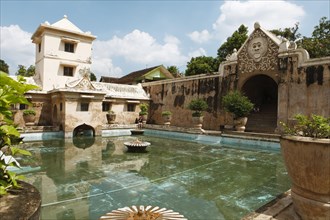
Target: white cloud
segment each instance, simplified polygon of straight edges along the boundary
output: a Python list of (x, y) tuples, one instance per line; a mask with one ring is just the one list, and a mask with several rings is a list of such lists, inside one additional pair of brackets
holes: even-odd
[(96, 75), (97, 79), (98, 80), (99, 80), (101, 76), (114, 77), (121, 77), (123, 74), (122, 68), (114, 66), (111, 58), (97, 58), (93, 57), (91, 68), (91, 72), (92, 72)]
[(255, 22), (259, 22), (261, 26), (268, 30), (273, 29), (284, 28), (289, 27), (293, 27), (295, 23), (300, 21), (305, 14), (305, 13), (302, 7), (290, 2), (281, 0), (272, 1), (226, 1), (220, 8), (220, 15), (217, 20), (213, 25), (214, 35), (219, 39), (224, 39), (230, 36), (242, 24), (248, 27), (249, 31), (253, 31), (253, 26)]
[(202, 48), (198, 48), (198, 49), (194, 51), (189, 53), (189, 57), (191, 58), (194, 57), (203, 56), (207, 56), (207, 55), (206, 51)]
[(196, 31), (192, 32), (189, 34), (188, 35), (192, 41), (199, 43), (203, 43), (209, 41), (212, 37), (208, 30), (204, 30), (200, 32)]
[(33, 43), (31, 43), (31, 39), (32, 34), (24, 31), (17, 25), (10, 25), (9, 27), (5, 26), (0, 26), (0, 51), (1, 59), (5, 61), (9, 66), (9, 70), (12, 75), (17, 71), (17, 65), (23, 65), (27, 67), (35, 64), (35, 48)]
[(233, 33), (242, 24), (248, 27), (249, 32), (254, 31), (254, 22), (259, 22), (262, 27), (269, 30), (274, 29), (290, 27), (293, 27), (295, 23), (299, 22), (305, 14), (303, 7), (287, 1), (282, 0), (266, 1), (260, 1), (250, 0), (248, 1), (225, 1), (220, 7), (220, 14), (217, 20), (213, 24), (211, 30), (194, 31), (189, 34), (188, 35), (192, 41), (199, 43), (204, 43), (214, 39), (223, 41)]
[(134, 64), (138, 64), (143, 67), (147, 65), (149, 66), (162, 64), (167, 65), (181, 65), (185, 63), (187, 59), (186, 57), (182, 55), (179, 47), (180, 41), (176, 37), (169, 35), (165, 36), (163, 44), (156, 41), (157, 40), (148, 33), (138, 30), (134, 30), (122, 38), (115, 36), (111, 39), (107, 41), (100, 41), (96, 40), (93, 45), (93, 69), (100, 71), (99, 75), (104, 75), (103, 72), (108, 73), (110, 68), (105, 68), (105, 64), (97, 60), (107, 60), (109, 66), (115, 69), (112, 64), (112, 59), (119, 57), (125, 59), (129, 63)]

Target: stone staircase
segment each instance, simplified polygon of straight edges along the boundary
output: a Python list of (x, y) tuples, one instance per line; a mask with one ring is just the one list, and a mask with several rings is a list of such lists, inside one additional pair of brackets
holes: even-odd
[(277, 105), (275, 104), (265, 104), (260, 107), (260, 108), (259, 112), (252, 112), (248, 117), (248, 121), (246, 127), (246, 131), (251, 132), (259, 132), (272, 133), (275, 131), (277, 124)]

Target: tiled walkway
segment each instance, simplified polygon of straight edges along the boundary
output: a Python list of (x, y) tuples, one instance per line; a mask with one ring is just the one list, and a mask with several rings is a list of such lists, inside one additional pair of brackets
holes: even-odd
[(290, 191), (284, 193), (279, 197), (252, 213), (251, 213), (243, 218), (241, 219), (244, 220), (301, 220), (301, 218), (294, 212)]

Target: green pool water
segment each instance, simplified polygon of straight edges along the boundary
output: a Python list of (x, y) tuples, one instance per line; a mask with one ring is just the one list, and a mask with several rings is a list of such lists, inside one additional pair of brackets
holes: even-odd
[(42, 197), (42, 219), (96, 219), (112, 210), (131, 205), (151, 205), (174, 210), (189, 219), (199, 219), (204, 220), (222, 219), (231, 220), (238, 219), (266, 203), (290, 188), (290, 183), (281, 157), (280, 152), (269, 152), (257, 150), (246, 150), (168, 139), (149, 136), (140, 136), (139, 138), (152, 144), (147, 149), (148, 153), (128, 153), (123, 143), (137, 139), (133, 136), (88, 139), (75, 141), (71, 139), (24, 143), (24, 146), (32, 152), (33, 156), (20, 162), (25, 166), (22, 170), (27, 178), (27, 182), (31, 183), (40, 190)]

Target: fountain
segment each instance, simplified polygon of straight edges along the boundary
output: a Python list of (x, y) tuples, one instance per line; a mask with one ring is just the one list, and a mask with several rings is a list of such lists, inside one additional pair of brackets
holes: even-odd
[(100, 217), (100, 220), (111, 219), (135, 220), (140, 220), (147, 219), (154, 220), (158, 219), (169, 220), (188, 220), (184, 216), (179, 213), (172, 210), (167, 210), (166, 208), (162, 208), (150, 206), (130, 206), (132, 207), (127, 207), (116, 209), (118, 210), (113, 210), (112, 212)]
[(124, 145), (128, 148), (128, 152), (144, 152), (146, 151), (146, 147), (150, 145), (150, 143), (149, 142), (145, 142), (141, 141), (138, 139), (134, 140), (136, 141), (124, 142)]

